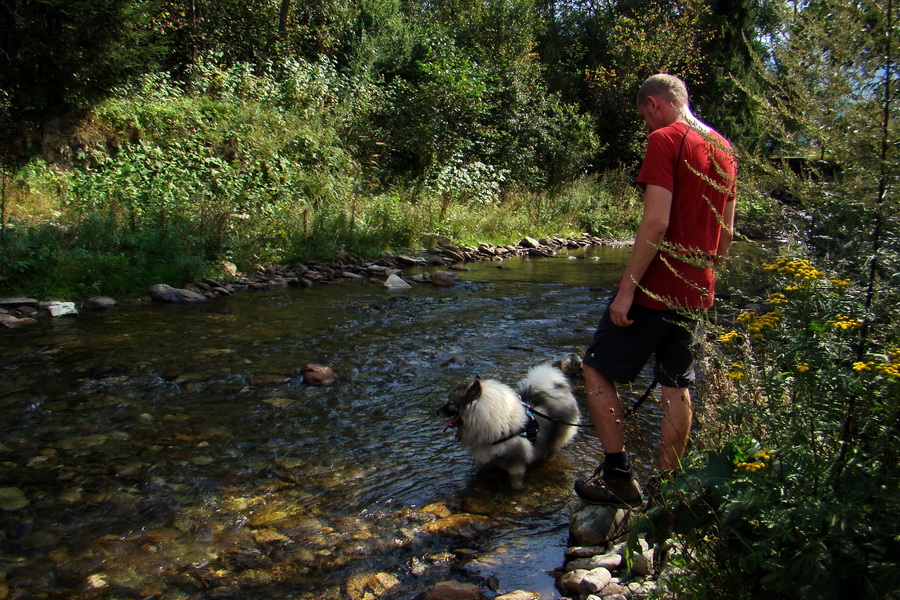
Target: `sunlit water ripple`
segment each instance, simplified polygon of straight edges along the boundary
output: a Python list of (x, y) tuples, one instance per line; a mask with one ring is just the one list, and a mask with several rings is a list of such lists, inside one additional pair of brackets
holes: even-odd
[[(475, 473), (470, 459), (434, 413), (456, 381), (477, 374), (513, 383), (533, 364), (584, 351), (605, 300), (627, 257), (627, 249), (602, 249), (570, 257), (471, 264), (454, 288), (419, 286), (399, 292), (359, 282), (243, 293), (199, 305), (124, 304), (110, 312), (42, 322), (32, 327), (0, 332), (1, 487), (21, 488), (31, 503), (22, 510), (0, 512), (6, 538), (0, 556), (11, 598), (345, 598), (348, 582), (360, 574), (386, 572), (400, 579), (396, 597), (409, 597), (440, 579), (453, 578), (484, 582), (493, 577), (500, 590), (531, 589), (545, 598), (558, 597), (548, 571), (560, 566), (573, 502), (572, 480), (593, 467), (599, 450), (592, 432), (584, 429), (569, 447), (529, 472), (524, 491), (513, 492), (503, 476)], [(464, 540), (422, 534), (423, 507), (441, 501), (454, 510), (490, 515), (493, 526)], [(337, 374), (337, 383), (319, 388), (300, 384), (300, 368), (307, 363), (329, 365)], [(655, 429), (659, 413), (650, 405), (632, 422), (634, 431)], [(473, 551), (465, 562), (434, 558), (460, 547)], [(633, 449), (642, 462), (655, 450), (644, 443)], [(264, 376), (290, 378), (288, 383), (260, 384)], [(467, 361), (461, 367), (447, 361), (458, 354)], [(575, 388), (587, 420), (579, 381)]]

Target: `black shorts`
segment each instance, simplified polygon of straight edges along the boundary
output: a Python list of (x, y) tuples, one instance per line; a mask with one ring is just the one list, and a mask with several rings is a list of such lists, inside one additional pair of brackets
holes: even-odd
[(634, 322), (628, 327), (619, 327), (612, 324), (608, 303), (591, 342), (583, 358), (583, 362), (614, 382), (623, 383), (632, 383), (652, 355), (656, 355), (655, 376), (660, 384), (667, 387), (687, 388), (694, 382), (695, 378), (692, 348), (694, 341), (693, 331), (697, 321), (676, 310), (656, 310), (633, 304), (627, 316)]

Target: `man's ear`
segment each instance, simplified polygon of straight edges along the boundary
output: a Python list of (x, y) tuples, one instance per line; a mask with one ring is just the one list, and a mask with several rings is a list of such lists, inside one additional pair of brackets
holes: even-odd
[(661, 100), (659, 97), (650, 95), (652, 96), (647, 96), (644, 100), (646, 107), (650, 109), (654, 114), (658, 113), (661, 107)]

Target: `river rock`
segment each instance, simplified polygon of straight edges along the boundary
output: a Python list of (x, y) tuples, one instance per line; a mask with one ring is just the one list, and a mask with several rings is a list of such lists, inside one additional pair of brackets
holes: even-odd
[(612, 578), (611, 573), (606, 569), (601, 567), (590, 570), (582, 569), (577, 569), (564, 574), (557, 582), (557, 587), (564, 595), (578, 597), (594, 594), (600, 591), (609, 583)]
[(400, 584), (399, 579), (393, 575), (386, 573), (379, 573), (375, 574), (369, 574), (353, 577), (347, 581), (346, 586), (347, 597), (351, 600), (374, 600)]
[(570, 353), (560, 359), (558, 367), (564, 374), (571, 378), (582, 374), (582, 359), (578, 354)]
[(632, 594), (630, 589), (626, 586), (617, 583), (611, 582), (602, 589), (602, 596), (604, 600), (626, 600), (631, 597)]
[(497, 596), (494, 600), (540, 600), (540, 594), (536, 592), (523, 590), (517, 590), (512, 592), (507, 593)]
[(395, 273), (388, 276), (383, 285), (389, 289), (404, 289), (411, 288), (412, 286)]
[(455, 581), (446, 581), (437, 583), (426, 591), (423, 596), (423, 600), (487, 600), (487, 597), (479, 587), (473, 584), (462, 583)]
[(448, 537), (469, 538), (490, 526), (491, 522), (489, 518), (485, 516), (466, 513), (459, 513), (450, 516), (441, 518), (435, 521), (425, 524), (422, 529), (425, 533)]
[(0, 510), (9, 511), (18, 511), (28, 506), (30, 502), (24, 492), (20, 489), (16, 487), (5, 487), (0, 489)]
[(50, 302), (41, 302), (39, 305), (40, 308), (48, 313), (53, 317), (60, 317), (70, 315), (77, 315), (78, 311), (74, 302), (48, 301)]
[(283, 375), (273, 374), (258, 374), (250, 377), (248, 381), (250, 385), (255, 387), (268, 386), (276, 386), (285, 385), (290, 382), (290, 378)]
[(436, 502), (423, 507), (420, 511), (421, 513), (430, 514), (440, 518), (448, 517), (452, 515), (452, 512), (445, 502)]
[(531, 237), (526, 236), (519, 242), (519, 246), (524, 248), (531, 249), (538, 249), (541, 245), (539, 241)]
[(319, 386), (330, 384), (335, 381), (336, 377), (335, 373), (330, 367), (316, 364), (307, 364), (302, 368), (303, 382), (308, 385)]
[(446, 366), (461, 367), (465, 366), (468, 362), (465, 356), (457, 354), (451, 357), (442, 364), (445, 368)]
[(19, 318), (6, 313), (0, 313), (0, 327), (5, 327), (10, 328), (28, 324), (36, 323), (36, 320), (32, 318)]
[(608, 506), (585, 504), (575, 512), (570, 520), (570, 534), (578, 545), (587, 546), (598, 546), (607, 544), (627, 533), (630, 527), (632, 518), (632, 511)]
[(619, 568), (623, 561), (623, 557), (618, 553), (613, 552), (606, 554), (600, 554), (590, 557), (573, 560), (566, 564), (565, 570), (569, 571), (582, 569), (586, 570), (590, 570), (601, 567), (611, 570)]
[(407, 255), (400, 254), (395, 256), (396, 260), (403, 266), (418, 266), (422, 265), (426, 263), (425, 259), (421, 257), (415, 257)]
[(86, 299), (82, 305), (85, 310), (108, 310), (114, 308), (117, 303), (114, 299), (104, 296), (96, 296)]
[(0, 307), (12, 307), (27, 306), (38, 307), (39, 301), (35, 299), (24, 297), (4, 297), (0, 299)]
[(157, 302), (168, 303), (194, 303), (203, 302), (207, 300), (206, 296), (190, 290), (175, 288), (165, 284), (157, 284), (151, 287), (150, 295), (153, 300)]
[(639, 576), (648, 576), (652, 571), (652, 559), (647, 556), (648, 555), (635, 553), (632, 557), (632, 563), (631, 572)]
[(457, 277), (455, 273), (448, 271), (438, 270), (432, 276), (432, 284), (437, 287), (450, 287), (455, 285), (457, 281)]
[(239, 272), (236, 266), (232, 263), (226, 261), (221, 264), (221, 269), (225, 276), (233, 278), (238, 276)]

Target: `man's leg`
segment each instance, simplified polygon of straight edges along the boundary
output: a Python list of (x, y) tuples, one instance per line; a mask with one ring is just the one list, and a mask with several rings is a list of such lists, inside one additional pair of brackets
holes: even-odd
[(614, 382), (588, 365), (583, 365), (588, 406), (596, 433), (606, 453), (616, 453), (624, 451), (624, 435), (622, 425), (623, 414), (621, 401), (617, 392)]
[(623, 417), (622, 405), (613, 381), (585, 363), (583, 367), (589, 408), (596, 433), (604, 449), (605, 457), (601, 468), (590, 477), (582, 477), (575, 481), (575, 491), (584, 500), (588, 502), (634, 509), (643, 503), (641, 492), (631, 473), (630, 462), (624, 446)]
[(663, 416), (659, 460), (660, 469), (664, 474), (680, 467), (680, 461), (685, 452), (692, 421), (692, 406), (689, 388), (678, 388), (662, 386)]

